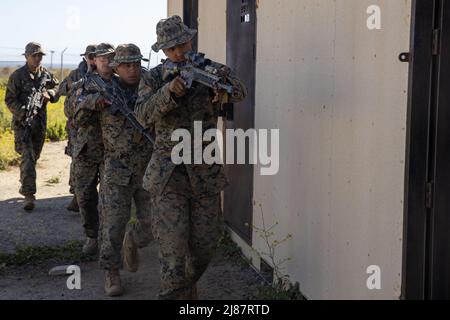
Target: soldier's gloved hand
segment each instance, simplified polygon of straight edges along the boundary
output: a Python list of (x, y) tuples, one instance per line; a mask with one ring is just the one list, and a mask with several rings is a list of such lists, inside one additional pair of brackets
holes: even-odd
[(47, 90), (47, 94), (48, 92), (50, 99), (51, 97), (50, 101), (55, 101), (56, 98), (56, 102), (59, 98), (57, 98), (57, 91), (53, 89), (49, 89), (51, 90)]
[(235, 86), (234, 85), (233, 90), (232, 96), (235, 98), (237, 98), (241, 96), (241, 88), (237, 86)]
[(45, 103), (50, 101), (51, 99), (51, 97), (48, 91), (44, 89), (42, 93), (43, 98), (44, 102)]
[(113, 104), (109, 101), (107, 99), (100, 95), (96, 101), (95, 105), (96, 107), (97, 108), (102, 109), (107, 107)]
[(229, 77), (227, 82), (233, 86), (233, 91), (231, 95), (232, 98), (239, 100), (243, 100), (247, 95), (247, 91), (246, 89), (241, 82), (233, 77)]
[(186, 93), (186, 82), (179, 76), (170, 82), (169, 87), (169, 91), (174, 94), (175, 94), (176, 97), (183, 97)]
[(227, 103), (227, 93), (225, 91), (221, 90), (219, 90), (215, 89), (214, 92), (215, 95), (212, 101), (212, 103)]

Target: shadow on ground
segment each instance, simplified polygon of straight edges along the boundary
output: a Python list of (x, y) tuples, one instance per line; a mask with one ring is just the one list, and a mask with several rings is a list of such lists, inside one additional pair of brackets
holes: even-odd
[(35, 201), (36, 206), (35, 210), (31, 212), (27, 212), (22, 209), (24, 198), (14, 198), (3, 201), (0, 201), (0, 252), (7, 253), (13, 253), (17, 247), (36, 246), (57, 246), (72, 240), (83, 240), (83, 231), (79, 214), (67, 211), (65, 207), (71, 199), (71, 197), (61, 197), (59, 198), (39, 199)]
[[(58, 248), (70, 251), (66, 258), (59, 257), (29, 262), (25, 253), (25, 263), (18, 265), (0, 265), (0, 300), (93, 300), (108, 299), (103, 295), (104, 276), (95, 259), (74, 261), (74, 257), (80, 257), (81, 245), (74, 247), (73, 243), (80, 243), (84, 240), (79, 214), (68, 212), (65, 208), (72, 197), (62, 197), (60, 198), (40, 199), (36, 201), (36, 209), (30, 213), (22, 210), (23, 198), (13, 198), (0, 202), (0, 254), (9, 256), (20, 255), (22, 261), (24, 253), (31, 252), (35, 255), (42, 251), (48, 254), (49, 248)], [(245, 300), (252, 296), (261, 284), (260, 276), (239, 258), (230, 258), (228, 250), (218, 249), (216, 256), (198, 285), (200, 298), (206, 300)], [(149, 247), (140, 251), (140, 270), (133, 274), (122, 270), (122, 278), (126, 293), (120, 300), (155, 300), (159, 289), (159, 267), (157, 242), (153, 242)], [(69, 290), (66, 285), (69, 275), (49, 276), (48, 271), (54, 266), (75, 264), (81, 267), (81, 290)]]

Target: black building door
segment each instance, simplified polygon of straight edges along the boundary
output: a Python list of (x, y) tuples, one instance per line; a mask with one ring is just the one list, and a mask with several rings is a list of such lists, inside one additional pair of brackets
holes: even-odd
[(433, 192), (429, 203), (430, 213), (428, 230), (428, 255), (427, 259), (428, 275), (428, 297), (432, 299), (450, 299), (450, 0), (445, 0), (438, 1), (435, 10), (435, 27), (434, 32), (436, 38), (433, 49), (435, 58), (433, 62), (432, 93), (432, 102), (435, 110), (432, 114), (435, 128), (431, 134), (431, 142), (433, 147), (430, 154), (429, 191)]
[(407, 169), (407, 200), (405, 220), (405, 230), (404, 299), (450, 299), (450, 0), (416, 0), (413, 4), (413, 46), (411, 58), (411, 76), (409, 118), (409, 138), (408, 149), (409, 161)]
[[(183, 0), (183, 21), (189, 28), (198, 30), (198, 18), (199, 10), (198, 5), (198, 0)], [(193, 50), (196, 51), (198, 47), (198, 35), (196, 35), (193, 40)]]
[[(249, 94), (246, 100), (241, 103), (234, 105), (233, 116), (233, 121), (227, 121), (226, 129), (242, 129), (245, 131), (255, 126), (255, 77), (256, 43), (256, 0), (227, 0), (227, 64), (236, 72), (238, 77), (243, 80), (248, 90)], [(226, 170), (227, 176), (230, 182), (230, 186), (225, 190), (224, 207), (225, 220), (229, 226), (251, 245), (252, 237), (253, 193), (253, 165), (226, 165)]]

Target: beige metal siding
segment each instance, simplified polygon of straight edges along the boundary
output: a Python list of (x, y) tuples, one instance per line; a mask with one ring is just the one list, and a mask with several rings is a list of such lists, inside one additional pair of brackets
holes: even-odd
[[(409, 50), (410, 16), (410, 1), (312, 0), (267, 1), (261, 0), (258, 11), (258, 31), (256, 97), (256, 123), (258, 128), (280, 128), (281, 151), (280, 173), (273, 177), (260, 177), (259, 168), (255, 168), (255, 202), (262, 205), (267, 225), (278, 220), (275, 239), (291, 234), (294, 238), (278, 248), (277, 259), (292, 258), (284, 266), (292, 281), (299, 281), (305, 294), (311, 299), (342, 298), (379, 298), (396, 299), (400, 296), (401, 276), (406, 116), (407, 100), (408, 65), (398, 61), (398, 53)], [(382, 8), (382, 30), (369, 31), (366, 25), (368, 6), (375, 3)], [(382, 290), (369, 291), (366, 286), (366, 268), (371, 265), (381, 266)], [(259, 234), (254, 234), (254, 246), (259, 251), (268, 251)], [(261, 226), (261, 213), (255, 206), (255, 224)]]
[(207, 56), (211, 59), (222, 63), (226, 63), (226, 0), (199, 0), (199, 17), (198, 21), (199, 25), (199, 51), (207, 53)]
[(183, 0), (167, 0), (168, 17), (169, 16), (175, 15), (179, 15), (181, 17), (183, 17)]
[[(272, 178), (259, 176), (259, 167), (255, 168), (255, 196), (254, 224), (261, 227), (261, 215), (258, 205), (262, 205), (267, 226), (279, 221), (272, 241), (291, 234), (293, 238), (277, 248), (277, 259), (291, 258), (282, 266), (293, 282), (299, 281), (303, 292), (311, 299), (343, 298), (396, 299), (400, 296), (401, 276), (406, 114), (408, 66), (398, 61), (398, 54), (409, 49), (410, 17), (411, 1), (367, 0), (287, 0), (283, 1), (259, 0), (258, 16), (256, 103), (256, 127), (266, 129), (279, 128), (281, 136), (280, 173)], [(218, 61), (226, 62), (226, 0), (199, 0), (199, 49)], [(382, 30), (369, 31), (366, 26), (367, 8), (373, 4), (381, 6)], [(381, 267), (381, 290), (369, 291), (366, 286), (366, 268), (372, 264)], [(169, 0), (169, 14), (182, 14), (182, 1)], [(265, 243), (258, 233), (254, 233), (254, 248), (260, 252), (267, 251)]]
[[(198, 23), (199, 35), (198, 39), (199, 51), (207, 53), (208, 57), (218, 62), (225, 63), (226, 59), (226, 0), (199, 0), (199, 12)], [(183, 16), (183, 0), (168, 0), (168, 16), (176, 14), (181, 16)]]

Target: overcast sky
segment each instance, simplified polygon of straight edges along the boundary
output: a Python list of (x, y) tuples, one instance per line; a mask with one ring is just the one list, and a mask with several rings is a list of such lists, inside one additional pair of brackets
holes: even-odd
[[(42, 44), (46, 52), (55, 50), (54, 63), (59, 63), (61, 51), (67, 47), (65, 61), (76, 64), (80, 59), (79, 54), (83, 52), (87, 44), (103, 42), (109, 42), (116, 45), (123, 43), (134, 43), (140, 47), (144, 55), (148, 56), (152, 45), (156, 40), (155, 28), (158, 21), (167, 15), (166, 0), (134, 0), (122, 1), (112, 0), (108, 1), (102, 0), (89, 1), (85, 0), (62, 0), (58, 1), (42, 0), (0, 0), (0, 20), (3, 26), (2, 34), (0, 40), (0, 61), (21, 61), (25, 45), (32, 40)], [(153, 53), (152, 64), (156, 62), (157, 55)], [(50, 59), (50, 54), (45, 58), (44, 63), (48, 63)], [(161, 52), (159, 58), (164, 57)]]

